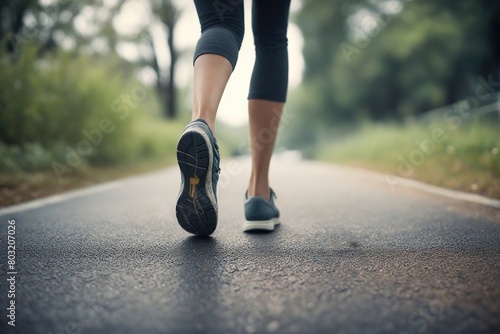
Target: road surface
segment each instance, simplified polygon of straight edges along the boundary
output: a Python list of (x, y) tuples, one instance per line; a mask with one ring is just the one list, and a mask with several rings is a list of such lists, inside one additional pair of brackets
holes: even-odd
[[(219, 190), (219, 226), (211, 238), (192, 237), (176, 224), (175, 205), (180, 179), (178, 170), (174, 168), (57, 197), (13, 210), (0, 212), (1, 274), (7, 278), (7, 237), (9, 221), (15, 221), (15, 287), (3, 277), (0, 287), (1, 333), (272, 333), (500, 333), (500, 209), (443, 197), (397, 185), (392, 187), (367, 173), (319, 163), (277, 159), (272, 170), (273, 187), (278, 195), (277, 203), (282, 213), (282, 224), (274, 233), (242, 234), (243, 197), (249, 173), (247, 158), (224, 163)], [(10, 300), (15, 300), (15, 328), (7, 324)], [(7, 297), (13, 287), (15, 298)]]

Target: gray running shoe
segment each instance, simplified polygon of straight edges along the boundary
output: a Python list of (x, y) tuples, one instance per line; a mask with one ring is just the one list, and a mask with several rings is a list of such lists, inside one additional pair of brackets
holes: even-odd
[(249, 231), (262, 230), (273, 231), (275, 227), (280, 224), (280, 214), (273, 200), (277, 198), (273, 190), (270, 188), (270, 200), (268, 201), (260, 196), (253, 196), (248, 199), (248, 193), (245, 194), (246, 200), (244, 206), (245, 212), (244, 232)]
[(218, 210), (216, 192), (216, 188), (219, 177), (219, 171), (220, 157), (216, 140), (211, 130), (206, 122), (200, 118), (189, 123), (186, 127), (178, 142), (177, 151), (178, 164), (180, 169), (182, 182), (176, 208), (176, 215), (178, 222), (183, 229), (196, 235), (207, 236), (213, 233), (217, 227)]

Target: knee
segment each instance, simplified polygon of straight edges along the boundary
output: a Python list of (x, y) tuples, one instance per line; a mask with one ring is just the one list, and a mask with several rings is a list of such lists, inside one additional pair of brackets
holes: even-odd
[(213, 26), (203, 32), (196, 46), (193, 60), (193, 64), (199, 56), (206, 53), (218, 54), (229, 60), (234, 70), (236, 66), (239, 51), (241, 46), (242, 38), (229, 29), (221, 26)]
[(214, 25), (211, 28), (215, 27), (226, 30), (237, 42), (240, 46), (241, 45), (244, 37), (245, 30), (244, 26), (244, 22), (242, 20), (232, 19), (228, 18), (222, 22)]
[(253, 29), (254, 41), (257, 50), (270, 50), (274, 51), (281, 50), (286, 50), (288, 42), (286, 33), (287, 27), (285, 24), (283, 27), (275, 26), (271, 27), (267, 27), (264, 25), (254, 25)]
[(239, 27), (239, 25), (233, 24), (235, 25), (227, 24), (219, 24), (211, 26), (205, 30), (202, 34), (202, 38), (206, 36), (217, 36), (219, 41), (224, 44), (229, 43), (236, 44), (239, 51), (243, 40), (244, 34), (244, 26)]

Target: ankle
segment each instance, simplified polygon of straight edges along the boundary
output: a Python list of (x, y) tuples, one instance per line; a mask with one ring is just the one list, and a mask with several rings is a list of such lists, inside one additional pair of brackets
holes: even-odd
[(260, 196), (269, 201), (270, 199), (270, 188), (268, 184), (257, 184), (250, 182), (248, 189), (248, 197), (256, 196)]
[(193, 121), (197, 119), (201, 119), (205, 121), (208, 125), (214, 135), (215, 135), (215, 120), (210, 117), (204, 113), (200, 113), (196, 114), (193, 114), (192, 118), (192, 122)]

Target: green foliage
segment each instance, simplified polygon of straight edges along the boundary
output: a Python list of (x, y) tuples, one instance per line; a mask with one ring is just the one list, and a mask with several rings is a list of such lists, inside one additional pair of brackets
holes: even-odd
[(54, 168), (53, 163), (60, 163), (69, 169), (59, 169), (64, 174), (89, 164), (95, 165), (125, 163), (143, 159), (153, 159), (167, 155), (174, 155), (176, 141), (183, 128), (178, 125), (154, 118), (149, 110), (158, 110), (154, 90), (141, 84), (122, 73), (115, 61), (98, 59), (81, 56), (74, 58), (62, 52), (58, 52), (42, 59), (38, 58), (34, 47), (25, 44), (18, 60), (12, 63), (7, 54), (0, 54), (0, 78), (0, 152), (1, 156), (0, 171), (30, 171)]
[(343, 138), (324, 136), (318, 146), (315, 157), (324, 160), (375, 169), (390, 175), (414, 178), (435, 184), (456, 189), (470, 191), (476, 191), (492, 197), (500, 198), (500, 138), (498, 134), (499, 121), (496, 115), (492, 115), (492, 120), (482, 120), (478, 119), (470, 120), (457, 128), (446, 122), (437, 122), (426, 125), (415, 122), (384, 124), (367, 123)]
[[(29, 42), (36, 51), (38, 57), (42, 58), (51, 52), (63, 49), (77, 55), (81, 54), (113, 58), (119, 56), (129, 62), (128, 66), (134, 69), (148, 69), (155, 72), (156, 78), (157, 93), (161, 98), (164, 116), (172, 119), (177, 117), (179, 111), (175, 100), (177, 92), (173, 78), (175, 78), (176, 61), (179, 55), (174, 42), (174, 32), (180, 13), (178, 7), (170, 0), (155, 0), (150, 2), (149, 6), (144, 2), (140, 2), (144, 10), (151, 10), (147, 15), (148, 19), (141, 22), (133, 32), (124, 32), (116, 28), (117, 18), (120, 22), (121, 14), (135, 10), (139, 4), (126, 0), (111, 1), (101, 0), (82, 0), (78, 1), (56, 0), (49, 1), (29, 0), (8, 0), (0, 2), (0, 41), (6, 41), (2, 45), (12, 59), (24, 57), (22, 47)], [(163, 50), (162, 45), (169, 49), (170, 62), (166, 67), (159, 58), (165, 56), (157, 50)], [(168, 37), (164, 40), (153, 34), (158, 24), (163, 25)], [(124, 51), (123, 46), (141, 49), (136, 55)]]
[[(296, 19), (304, 35), (304, 56), (306, 64), (305, 78), (302, 87), (306, 99), (297, 101), (296, 111), (314, 112), (322, 121), (330, 124), (355, 123), (365, 119), (379, 120), (386, 119), (399, 119), (424, 112), (440, 106), (453, 103), (473, 93), (476, 78), (481, 75), (486, 76), (493, 74), (496, 79), (500, 64), (500, 42), (491, 36), (498, 36), (500, 29), (497, 18), (500, 12), (500, 3), (491, 0), (471, 1), (434, 1), (428, 0), (391, 2), (359, 0), (349, 2), (304, 0), (303, 6)], [(385, 6), (394, 6), (396, 3), (403, 7), (399, 10), (388, 10)], [(374, 25), (371, 30), (362, 24), (371, 20)]]
[[(122, 85), (120, 76), (103, 69), (101, 65), (93, 63), (90, 58), (71, 59), (68, 55), (60, 53), (45, 59), (37, 59), (35, 48), (26, 45), (17, 61), (12, 64), (6, 54), (1, 55), (0, 76), (4, 79), (0, 83), (0, 140), (7, 145), (20, 145), (37, 142), (46, 147), (61, 143), (74, 146), (84, 139), (83, 132), (98, 128), (103, 119), (116, 120), (116, 113), (112, 109), (113, 101), (120, 96)], [(106, 135), (106, 139), (88, 154), (88, 158), (97, 157), (111, 147), (115, 147), (129, 130), (131, 118), (121, 122), (114, 131)]]
[(56, 145), (50, 148), (45, 148), (37, 142), (33, 143), (26, 143), (21, 146), (11, 145), (10, 146), (0, 142), (0, 155), (2, 158), (0, 161), (0, 171), (15, 173), (26, 171), (27, 172), (48, 169), (50, 168), (53, 161), (62, 160), (64, 159), (64, 151), (62, 145)]

